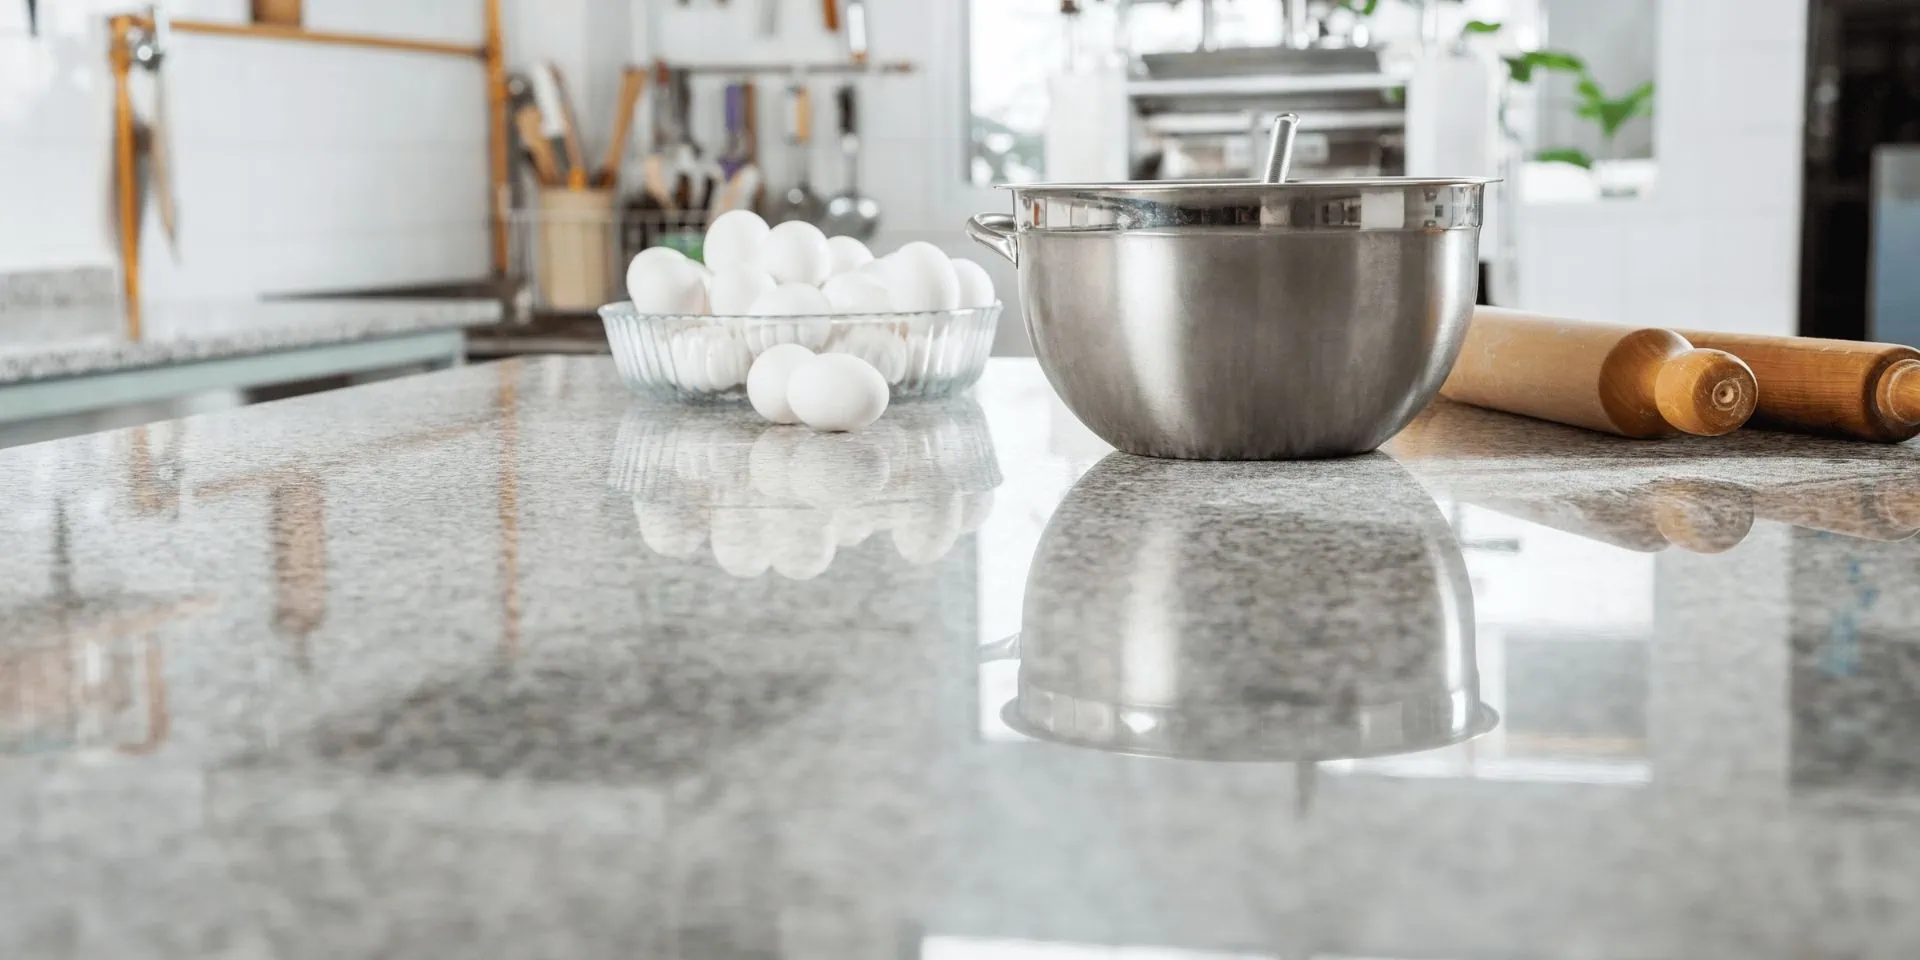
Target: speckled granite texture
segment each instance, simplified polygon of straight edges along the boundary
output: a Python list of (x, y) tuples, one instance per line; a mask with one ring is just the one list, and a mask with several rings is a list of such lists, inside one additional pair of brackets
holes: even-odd
[(1018, 958), (1044, 956), (1524, 958), (1854, 958), (1920, 954), (1920, 450), (1745, 433), (1716, 441), (1630, 442), (1443, 404), (1377, 456), (1309, 464), (1189, 464), (1111, 456), (1061, 409), (1030, 362), (996, 360), (969, 399), (896, 408), (873, 433), (824, 438), (728, 412), (636, 405), (604, 359), (537, 359), (474, 367), (0, 453), (0, 957)]
[(459, 329), (498, 321), (501, 306), (493, 301), (379, 300), (318, 300), (152, 305), (144, 311), (142, 339), (132, 342), (125, 337), (125, 318), (118, 305), (106, 304), (0, 307), (0, 384), (212, 359), (439, 330)]
[(0, 272), (0, 311), (29, 308), (88, 306), (112, 306), (118, 302), (117, 276), (113, 269), (96, 267), (81, 267), (50, 270)]

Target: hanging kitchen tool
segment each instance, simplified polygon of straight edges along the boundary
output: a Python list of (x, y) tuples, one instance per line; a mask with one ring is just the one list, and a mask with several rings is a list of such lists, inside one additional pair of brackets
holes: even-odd
[(851, 59), (857, 64), (866, 64), (869, 52), (869, 29), (866, 0), (848, 0), (844, 17)]
[(613, 135), (596, 182), (600, 186), (612, 186), (617, 182), (631, 133), (633, 115), (646, 85), (646, 76), (644, 71), (629, 67), (623, 70), (620, 96), (617, 104)]
[(532, 165), (540, 186), (561, 186), (564, 181), (559, 162), (553, 152), (550, 141), (546, 138), (538, 106), (528, 105), (517, 110), (514, 116), (516, 130), (519, 134)]
[(745, 98), (745, 83), (728, 83), (724, 89), (724, 113), (725, 143), (718, 158), (723, 173), (729, 178), (746, 163)]
[(779, 5), (782, 0), (761, 0), (759, 11), (759, 32), (762, 37), (772, 38), (778, 35), (779, 29)]
[(177, 196), (175, 190), (163, 74), (161, 70), (171, 39), (170, 22), (164, 10), (156, 5), (148, 9), (148, 19), (153, 26), (136, 28), (128, 33), (130, 63), (144, 69), (151, 79), (145, 119), (136, 110), (133, 123), (135, 152), (145, 173), (140, 178), (146, 185), (138, 191), (140, 202), (135, 205), (136, 232), (146, 198), (151, 197), (154, 201), (170, 254), (177, 262), (179, 256)]
[(566, 161), (562, 179), (571, 187), (578, 179), (580, 188), (584, 188), (586, 175), (573, 116), (557, 66), (551, 62), (543, 62), (535, 65), (530, 74), (535, 99), (541, 117), (544, 137), (550, 141), (554, 153)]
[(856, 89), (852, 82), (841, 84), (836, 94), (840, 115), (841, 147), (846, 167), (846, 188), (829, 201), (826, 208), (823, 229), (830, 235), (848, 236), (866, 242), (876, 234), (880, 219), (880, 206), (876, 199), (861, 193), (858, 184), (861, 147), (858, 131)]
[(37, 0), (26, 0), (27, 15), (29, 35), (33, 37), (38, 37)]
[(799, 220), (818, 224), (825, 216), (825, 204), (813, 190), (810, 183), (811, 153), (811, 115), (810, 96), (805, 84), (797, 80), (788, 87), (788, 144), (795, 163), (797, 181), (784, 195), (774, 218), (775, 222)]
[(837, 0), (823, 0), (823, 21), (826, 32), (837, 33), (840, 29), (840, 20)]

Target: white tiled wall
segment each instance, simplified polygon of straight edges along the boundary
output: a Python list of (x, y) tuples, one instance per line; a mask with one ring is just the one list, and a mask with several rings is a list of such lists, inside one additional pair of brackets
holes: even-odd
[(1661, 0), (1655, 138), (1660, 181), (1656, 196), (1639, 201), (1526, 208), (1520, 213), (1520, 301), (1517, 307), (1617, 321), (1773, 333), (1796, 333), (1807, 0)]
[[(178, 257), (170, 256), (152, 216), (144, 234), (145, 289), (150, 300), (219, 298), (475, 278), (489, 270), (484, 71), (477, 60), (363, 49), (177, 34), (165, 67), (182, 226)], [(27, 37), (23, 3), (0, 2), (0, 270), (117, 263), (109, 206), (111, 84), (106, 65), (105, 15), (136, 4), (98, 0), (41, 2), (42, 38)], [(509, 57), (520, 64), (531, 51), (584, 72), (595, 25), (618, 61), (626, 56), (626, 0), (508, 0), (506, 18)], [(482, 32), (481, 0), (306, 0), (308, 27), (479, 44)], [(175, 17), (245, 21), (247, 0), (172, 0)], [(589, 9), (617, 14), (614, 25), (588, 16)]]

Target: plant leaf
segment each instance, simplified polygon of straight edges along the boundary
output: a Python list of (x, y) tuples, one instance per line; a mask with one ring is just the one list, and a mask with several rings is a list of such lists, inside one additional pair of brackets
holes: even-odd
[(1463, 28), (1465, 34), (1491, 34), (1500, 32), (1503, 28), (1503, 23), (1477, 20), (1469, 20)]
[(1541, 162), (1557, 162), (1566, 163), (1590, 170), (1592, 169), (1594, 162), (1592, 157), (1583, 151), (1576, 148), (1551, 148), (1538, 151), (1534, 156), (1535, 160)]
[(1536, 65), (1547, 69), (1573, 73), (1583, 73), (1587, 70), (1585, 61), (1577, 55), (1563, 51), (1539, 50), (1526, 54)]
[(1510, 78), (1514, 83), (1527, 83), (1531, 82), (1533, 65), (1532, 61), (1524, 56), (1509, 56), (1504, 58), (1509, 70)]
[(1591, 76), (1583, 76), (1577, 84), (1576, 89), (1578, 93), (1589, 101), (1596, 101), (1604, 99), (1604, 91)]

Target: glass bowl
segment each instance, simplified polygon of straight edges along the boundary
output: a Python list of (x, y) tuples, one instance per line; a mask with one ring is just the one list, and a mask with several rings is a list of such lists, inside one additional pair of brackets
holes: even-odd
[(603, 306), (599, 311), (621, 380), (633, 391), (693, 404), (745, 402), (745, 376), (754, 358), (776, 343), (797, 342), (818, 352), (838, 352), (860, 356), (875, 366), (889, 382), (893, 399), (942, 397), (962, 391), (980, 379), (991, 350), (1002, 305), (941, 311), (878, 314), (774, 317), (716, 316), (641, 313), (628, 301)]

